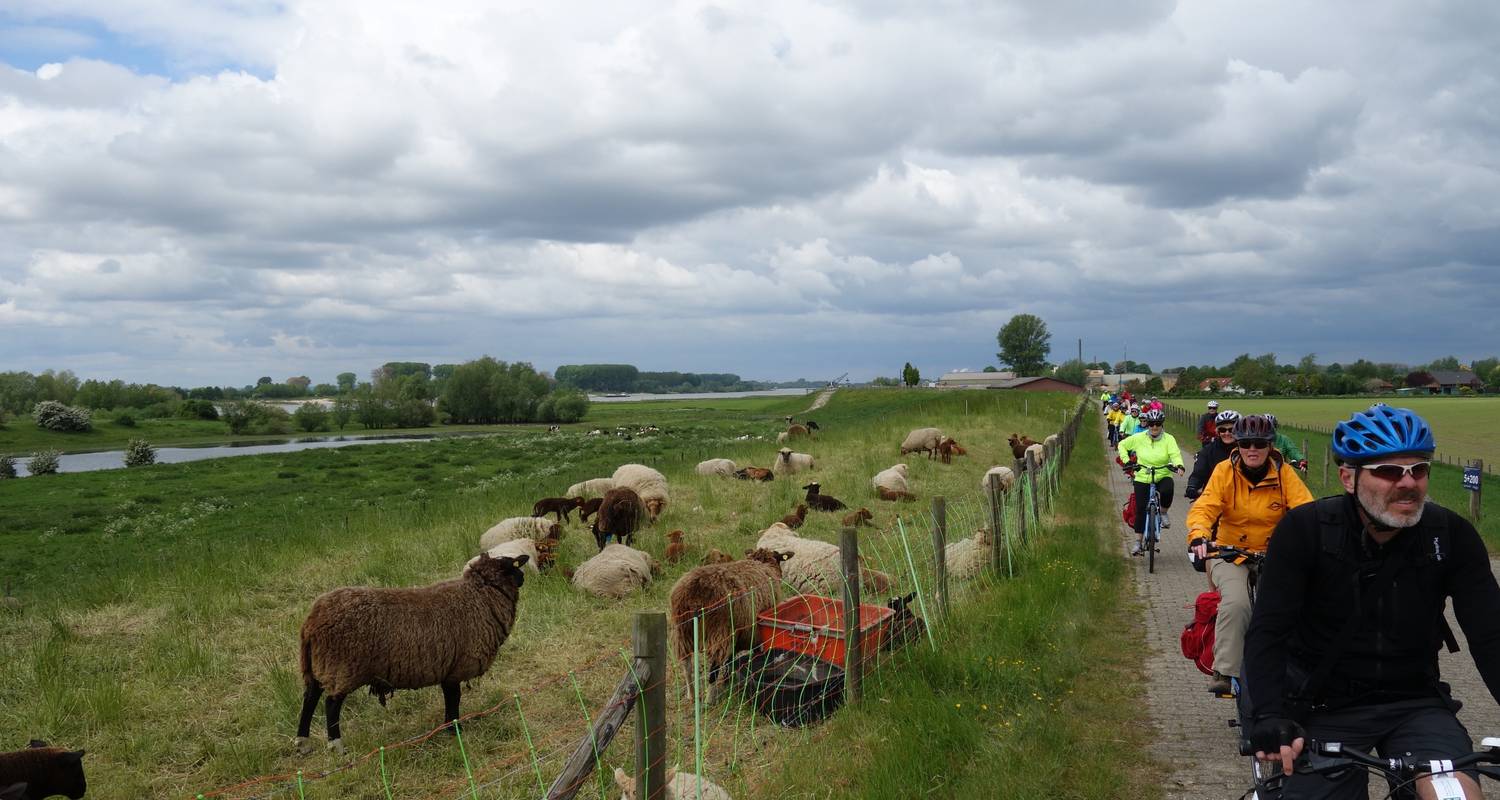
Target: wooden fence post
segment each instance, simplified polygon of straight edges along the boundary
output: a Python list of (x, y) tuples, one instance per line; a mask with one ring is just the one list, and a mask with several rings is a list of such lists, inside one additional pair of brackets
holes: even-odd
[(990, 505), (991, 559), (991, 567), (998, 576), (1002, 558), (1002, 545), (1004, 518), (1003, 513), (1003, 497), (1000, 486), (1000, 476), (991, 474), (989, 478), (988, 487)]
[(1476, 459), (1472, 466), (1480, 472), (1480, 488), (1470, 493), (1470, 513), (1471, 521), (1477, 525), (1481, 521), (1482, 507), (1482, 486), (1484, 467), (1484, 463), (1482, 459)]
[[(1022, 544), (1026, 544), (1027, 538), (1027, 516), (1022, 496), (1018, 501), (1017, 507), (1018, 511), (1018, 537)], [(1026, 462), (1024, 458), (1017, 459), (1013, 471), (1015, 478), (1014, 489), (1024, 494), (1025, 466)]]
[(949, 603), (946, 564), (947, 526), (946, 519), (946, 504), (944, 496), (935, 496), (932, 501), (932, 512), (934, 521), (933, 532), (933, 545), (935, 557), (935, 593), (937, 609), (940, 617), (947, 617)]
[(851, 526), (842, 529), (840, 545), (844, 588), (844, 632), (846, 649), (845, 658), (845, 676), (844, 699), (846, 705), (857, 702), (860, 696), (862, 674), (864, 663), (859, 619), (860, 615), (860, 574), (858, 548), (858, 531)]
[(589, 775), (595, 772), (603, 753), (623, 726), (640, 693), (642, 676), (648, 674), (650, 667), (643, 662), (634, 662), (634, 667), (627, 671), (614, 693), (548, 790), (544, 800), (570, 800), (577, 795)]
[(1036, 472), (1039, 467), (1039, 463), (1032, 452), (1027, 452), (1025, 456), (1026, 466), (1026, 477), (1028, 484), (1033, 521), (1040, 529), (1040, 516), (1038, 494), (1038, 485), (1036, 479)]
[(641, 690), (635, 735), (636, 755), (636, 797), (645, 800), (663, 800), (665, 796), (666, 758), (666, 671), (667, 621), (664, 612), (642, 612), (635, 615), (633, 634), (633, 653), (638, 662), (645, 662), (647, 675)]

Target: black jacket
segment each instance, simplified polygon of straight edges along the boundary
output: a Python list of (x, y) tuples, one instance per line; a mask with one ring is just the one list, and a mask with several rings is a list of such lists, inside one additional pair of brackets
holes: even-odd
[(1471, 523), (1446, 508), (1428, 502), (1420, 522), (1379, 546), (1364, 532), (1351, 496), (1325, 498), (1291, 510), (1278, 525), (1270, 540), (1245, 645), (1245, 677), (1256, 718), (1287, 715), (1286, 695), (1294, 694), (1314, 671), (1351, 613), (1358, 613), (1360, 585), (1371, 583), (1387, 557), (1404, 561), (1340, 655), (1320, 696), (1308, 701), (1335, 707), (1406, 698), (1440, 696), (1438, 657), (1443, 631), (1442, 616), (1446, 600), (1452, 597), (1455, 617), (1466, 635), (1468, 648), (1491, 694), (1500, 703), (1500, 593), (1483, 542)]
[(1195, 465), (1187, 481), (1184, 496), (1189, 499), (1196, 499), (1201, 493), (1217, 464), (1228, 458), (1233, 449), (1224, 444), (1222, 440), (1217, 437), (1201, 448), (1195, 458)]

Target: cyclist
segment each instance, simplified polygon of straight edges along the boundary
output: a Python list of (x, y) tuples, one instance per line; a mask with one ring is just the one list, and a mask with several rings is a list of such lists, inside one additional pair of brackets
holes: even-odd
[[(1272, 425), (1262, 416), (1250, 415), (1233, 422), (1230, 431), (1235, 447), (1226, 460), (1214, 467), (1203, 492), (1187, 515), (1187, 544), (1199, 560), (1206, 559), (1208, 546), (1222, 544), (1262, 554), (1274, 528), (1289, 509), (1312, 502), (1314, 498), (1296, 473), (1271, 447)], [(1208, 690), (1222, 695), (1231, 692), (1230, 677), (1240, 678), (1245, 630), (1250, 621), (1249, 570), (1242, 555), (1233, 562), (1215, 559), (1208, 562), (1209, 581), (1221, 594), (1215, 632), (1213, 671)]]
[[(1282, 454), (1287, 462), (1306, 472), (1308, 465), (1307, 457), (1291, 438), (1282, 433), (1278, 429), (1274, 438), (1274, 445)], [(1277, 424), (1275, 416), (1269, 413), (1264, 415), (1275, 428)]]
[(1122, 418), (1120, 429), (1120, 435), (1122, 438), (1140, 432), (1142, 428), (1139, 417), (1141, 409), (1138, 406), (1132, 405), (1129, 410), (1128, 414)]
[[(1443, 639), (1452, 639), (1442, 613), (1448, 598), (1490, 694), (1500, 702), (1500, 592), (1482, 540), (1467, 519), (1428, 500), (1430, 460), (1436, 445), (1428, 423), (1408, 409), (1375, 406), (1337, 424), (1331, 440), (1344, 493), (1292, 510), (1274, 530), (1245, 643), (1246, 679), (1251, 702), (1250, 739), (1260, 759), (1280, 762), (1286, 775), (1285, 797), (1365, 798), (1366, 772), (1354, 769), (1335, 778), (1290, 773), (1307, 737), (1341, 740), (1348, 747), (1438, 760), (1471, 751), (1471, 737), (1453, 713), (1459, 708), (1440, 679), (1437, 651)], [(1480, 796), (1472, 775), (1462, 775), (1469, 798)]]
[(1195, 459), (1195, 465), (1187, 481), (1184, 496), (1191, 501), (1199, 497), (1218, 463), (1228, 458), (1234, 446), (1234, 425), (1242, 417), (1237, 411), (1226, 409), (1215, 416), (1215, 439), (1201, 448)]
[(1121, 410), (1120, 403), (1117, 401), (1111, 403), (1110, 410), (1106, 416), (1107, 428), (1108, 432), (1107, 435), (1112, 447), (1119, 442), (1119, 430), (1120, 424), (1124, 415)]
[(1141, 413), (1140, 420), (1147, 429), (1119, 441), (1117, 449), (1119, 463), (1125, 466), (1127, 472), (1134, 471), (1134, 489), (1136, 509), (1134, 529), (1138, 539), (1131, 555), (1142, 554), (1150, 485), (1152, 479), (1150, 470), (1140, 467), (1158, 467), (1155, 476), (1162, 513), (1162, 528), (1170, 527), (1166, 513), (1172, 505), (1174, 485), (1170, 474), (1174, 472), (1180, 474), (1185, 470), (1179, 447), (1174, 437), (1164, 432), (1165, 414), (1160, 409)]
[(1220, 404), (1215, 400), (1208, 400), (1207, 405), (1207, 411), (1199, 417), (1196, 434), (1201, 445), (1207, 445), (1217, 439), (1216, 426), (1216, 420)]

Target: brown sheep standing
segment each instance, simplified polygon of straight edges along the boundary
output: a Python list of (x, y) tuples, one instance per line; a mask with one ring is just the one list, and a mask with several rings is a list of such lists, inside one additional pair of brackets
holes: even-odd
[(633, 535), (646, 515), (646, 509), (640, 497), (634, 490), (626, 488), (617, 488), (609, 491), (603, 497), (597, 514), (592, 524), (592, 531), (601, 552), (612, 535), (618, 543), (629, 545), (633, 539)]
[(555, 513), (559, 522), (568, 521), (570, 512), (575, 508), (582, 506), (585, 502), (582, 496), (576, 497), (563, 497), (543, 498), (535, 503), (532, 512), (532, 517), (542, 517), (549, 513)]
[(796, 507), (793, 512), (783, 517), (779, 522), (794, 530), (800, 528), (804, 522), (808, 508), (805, 503), (799, 503)]
[(872, 514), (867, 508), (862, 507), (842, 518), (842, 525), (846, 527), (850, 527), (871, 526)]
[(667, 562), (675, 564), (680, 560), (685, 550), (685, 546), (683, 542), (684, 531), (679, 530), (673, 530), (667, 534), (668, 542), (665, 553), (665, 558)]
[(937, 451), (942, 463), (949, 464), (954, 456), (959, 456), (966, 455), (967, 451), (952, 438), (945, 438), (938, 445)]
[(396, 690), (441, 685), (444, 697), (445, 721), (458, 719), (461, 683), (484, 675), (513, 627), (526, 556), (493, 558), (483, 553), (468, 564), (460, 578), (423, 587), (409, 588), (344, 587), (327, 592), (316, 599), (300, 631), (300, 664), (305, 693), (297, 731), (298, 751), (308, 753), (310, 725), (320, 695), (328, 693), (325, 711), (329, 748), (343, 753), (339, 717), (345, 697), (366, 685), (382, 702)]
[(703, 655), (703, 665), (711, 685), (719, 680), (721, 670), (737, 651), (752, 647), (757, 614), (777, 604), (782, 564), (793, 555), (765, 549), (748, 550), (745, 560), (724, 564), (714, 564), (697, 567), (683, 575), (672, 588), (669, 601), (669, 627), (673, 635), (674, 651), (686, 670), (691, 670), (694, 647), (693, 619), (698, 618), (698, 639)]
[(586, 499), (579, 507), (580, 519), (581, 522), (588, 522), (590, 517), (596, 513), (602, 503), (603, 497)]
[(1014, 458), (1018, 460), (1024, 458), (1024, 454), (1026, 449), (1037, 442), (1028, 436), (1013, 433), (1009, 438), (1008, 442), (1012, 450)]

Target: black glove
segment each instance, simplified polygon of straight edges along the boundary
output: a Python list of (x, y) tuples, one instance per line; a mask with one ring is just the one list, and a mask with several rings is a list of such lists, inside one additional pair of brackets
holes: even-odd
[(1268, 754), (1277, 753), (1283, 745), (1290, 746), (1296, 738), (1305, 738), (1306, 734), (1302, 727), (1294, 720), (1282, 717), (1269, 717), (1255, 721), (1249, 732), (1249, 739), (1254, 750)]
[(1190, 487), (1185, 490), (1184, 495), (1187, 500), (1195, 500), (1200, 496), (1201, 492), (1195, 488)]

